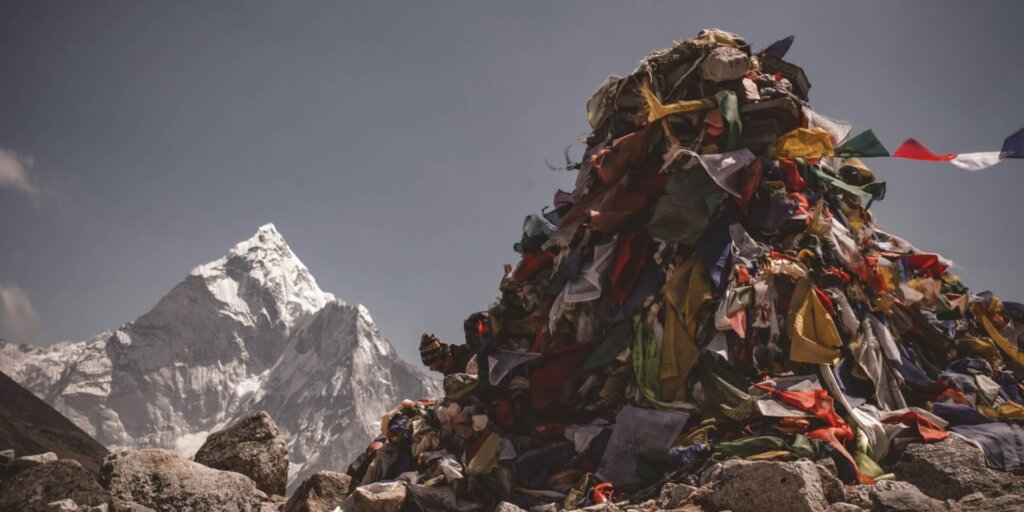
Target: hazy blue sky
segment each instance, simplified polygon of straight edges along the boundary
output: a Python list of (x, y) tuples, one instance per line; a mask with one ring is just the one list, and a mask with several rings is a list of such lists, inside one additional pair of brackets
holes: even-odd
[[(133, 319), (147, 310), (195, 265), (216, 258), (267, 222), (274, 222), (323, 287), (348, 301), (364, 303), (403, 356), (414, 360), (419, 333), (427, 329), (448, 338), (460, 338), (462, 318), (496, 298), (502, 263), (512, 263), (523, 216), (548, 204), (555, 189), (572, 185), (569, 175), (545, 168), (586, 134), (585, 100), (608, 73), (627, 74), (645, 54), (711, 26), (740, 33), (757, 49), (791, 33), (798, 37), (788, 59), (804, 67), (812, 81), (811, 102), (820, 113), (853, 121), (857, 129), (872, 128), (891, 150), (911, 136), (941, 152), (998, 150), (1004, 137), (1024, 125), (1022, 2), (417, 2), (88, 2), (0, 1), (0, 219), (0, 336), (43, 345), (64, 339), (82, 339)], [(1024, 299), (1020, 254), (1024, 245), (1024, 161), (1009, 161), (981, 173), (966, 173), (951, 166), (878, 158), (868, 163), (889, 185), (887, 199), (873, 208), (884, 228), (957, 261), (959, 274), (976, 290), (991, 288), (1006, 299)], [(28, 173), (17, 175), (16, 159)]]

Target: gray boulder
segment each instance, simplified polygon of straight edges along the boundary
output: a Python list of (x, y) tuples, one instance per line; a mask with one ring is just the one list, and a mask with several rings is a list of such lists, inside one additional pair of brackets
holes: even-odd
[(406, 500), (407, 490), (404, 484), (400, 482), (377, 482), (357, 488), (346, 502), (346, 506), (342, 508), (345, 512), (400, 512)]
[(246, 417), (224, 430), (211, 434), (195, 455), (194, 460), (199, 463), (211, 468), (240, 473), (252, 479), (260, 490), (268, 494), (285, 495), (288, 475), (287, 442), (269, 414), (264, 411), (259, 411)]
[(49, 512), (78, 512), (79, 507), (72, 499), (62, 499), (64, 500), (55, 501), (48, 504), (46, 510)]
[(326, 471), (322, 471), (312, 475), (302, 482), (284, 506), (284, 512), (331, 512), (343, 502), (348, 494), (351, 484), (351, 477), (345, 474)]
[(0, 484), (0, 512), (27, 512), (48, 510), (48, 504), (65, 500), (71, 500), (78, 505), (87, 507), (109, 505), (113, 504), (110, 494), (100, 486), (93, 475), (75, 460), (55, 460), (44, 462), (34, 463), (19, 470)]
[(917, 489), (902, 488), (878, 491), (871, 493), (872, 510), (878, 512), (940, 512), (949, 509), (946, 503), (927, 496)]
[(841, 502), (845, 499), (844, 485), (838, 477), (838, 472), (833, 459), (822, 459), (815, 462), (815, 467), (818, 472), (821, 479), (824, 493), (828, 502), (833, 503)]
[(110, 491), (119, 509), (126, 504), (135, 504), (161, 511), (248, 511), (267, 500), (267, 495), (258, 489), (253, 481), (242, 474), (214, 469), (181, 458), (169, 451), (157, 449), (120, 451), (106, 457), (100, 471), (100, 482)]
[(921, 492), (913, 485), (906, 482), (890, 480), (882, 480), (873, 485), (865, 485), (861, 484), (844, 487), (845, 498), (843, 501), (853, 504), (864, 509), (872, 509), (872, 496), (874, 493), (898, 490), (903, 490), (915, 492)]
[(656, 503), (658, 508), (663, 509), (673, 509), (678, 508), (695, 496), (699, 488), (683, 484), (667, 483), (661, 488), (659, 497)]
[(24, 456), (16, 458), (10, 467), (10, 474), (13, 475), (23, 470), (39, 465), (51, 462), (56, 462), (59, 458), (54, 452), (47, 452), (46, 453), (42, 453)]
[(703, 79), (716, 82), (735, 80), (743, 77), (750, 69), (751, 64), (748, 56), (743, 52), (735, 48), (721, 46), (713, 49), (701, 64), (701, 74)]
[(814, 463), (807, 460), (787, 462), (731, 460), (722, 463), (713, 468), (707, 478), (709, 492), (704, 501), (714, 509), (738, 512), (762, 512), (768, 510), (784, 510), (794, 512), (817, 512), (827, 510), (828, 504), (819, 473)]
[(1011, 494), (990, 498), (981, 493), (974, 493), (963, 498), (956, 504), (960, 512), (1018, 512), (1024, 509), (1024, 496)]
[(907, 446), (894, 468), (895, 477), (913, 484), (928, 496), (942, 500), (949, 499), (956, 500), (976, 492), (990, 492), (1000, 489), (999, 481), (995, 474), (987, 467), (983, 452), (972, 444), (956, 436), (951, 436), (944, 441), (927, 444), (914, 444)]

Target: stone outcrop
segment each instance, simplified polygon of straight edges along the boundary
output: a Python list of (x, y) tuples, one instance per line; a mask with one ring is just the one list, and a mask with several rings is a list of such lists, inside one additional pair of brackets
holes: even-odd
[(912, 444), (907, 447), (893, 470), (897, 478), (915, 485), (926, 495), (940, 500), (951, 499), (955, 500), (976, 492), (990, 492), (999, 489), (998, 479), (986, 465), (983, 452), (974, 445), (955, 436), (952, 436), (942, 442), (927, 444)]
[(211, 434), (195, 455), (194, 460), (210, 468), (241, 473), (254, 481), (259, 489), (269, 495), (275, 494), (284, 496), (288, 478), (288, 449), (286, 440), (269, 414), (264, 411), (259, 411), (242, 419), (224, 430)]
[(242, 474), (214, 469), (181, 458), (169, 451), (157, 449), (146, 449), (120, 452), (109, 455), (104, 461), (100, 471), (100, 481), (110, 492), (119, 508), (131, 504), (135, 504), (161, 511), (182, 511), (189, 510), (248, 511), (266, 501), (268, 496), (258, 489), (253, 481)]
[(399, 512), (405, 503), (407, 495), (407, 490), (403, 482), (378, 482), (357, 488), (353, 494), (341, 505), (342, 512)]
[(77, 460), (52, 460), (56, 458), (45, 457), (43, 461), (30, 460), (19, 467), (0, 483), (0, 512), (23, 512), (46, 511), (50, 503), (70, 500), (79, 506), (91, 507), (96, 506), (113, 505), (111, 495), (98, 483), (93, 473), (86, 469)]
[(351, 484), (351, 479), (348, 475), (326, 471), (322, 471), (312, 475), (302, 482), (284, 506), (284, 512), (331, 512), (344, 501), (349, 492)]
[(806, 460), (787, 462), (729, 460), (712, 469), (706, 480), (709, 493), (706, 498), (706, 503), (716, 510), (731, 510), (735, 512), (762, 512), (768, 510), (784, 510), (794, 512), (817, 512), (827, 509), (828, 503), (819, 473), (813, 462)]

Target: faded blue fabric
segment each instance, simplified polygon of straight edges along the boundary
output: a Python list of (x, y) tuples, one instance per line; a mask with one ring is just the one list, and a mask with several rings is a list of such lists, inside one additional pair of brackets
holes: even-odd
[(970, 406), (962, 404), (944, 403), (934, 403), (932, 407), (932, 412), (944, 420), (948, 421), (951, 426), (968, 425), (973, 425), (991, 423), (995, 421), (983, 415), (974, 408)]
[(1003, 471), (1013, 470), (1024, 466), (1024, 431), (1018, 425), (1000, 422), (993, 422), (984, 424), (955, 426), (950, 430), (982, 445), (983, 450), (989, 463)]
[(668, 453), (671, 470), (693, 471), (702, 466), (707, 459), (711, 457), (712, 451), (710, 446), (698, 441), (691, 445), (683, 447), (674, 447), (669, 449)]
[(515, 461), (515, 465), (518, 475), (525, 487), (533, 489), (541, 489), (546, 488), (546, 483), (550, 476), (564, 469), (572, 458), (574, 453), (574, 449), (572, 443), (560, 443), (552, 445), (526, 450)]

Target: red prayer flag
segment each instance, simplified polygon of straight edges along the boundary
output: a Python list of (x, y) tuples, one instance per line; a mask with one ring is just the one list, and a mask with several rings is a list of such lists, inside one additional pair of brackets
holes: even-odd
[(926, 147), (915, 139), (909, 138), (891, 155), (893, 157), (920, 160), (937, 161), (949, 161), (957, 157), (957, 154), (952, 153), (939, 155), (932, 152)]

